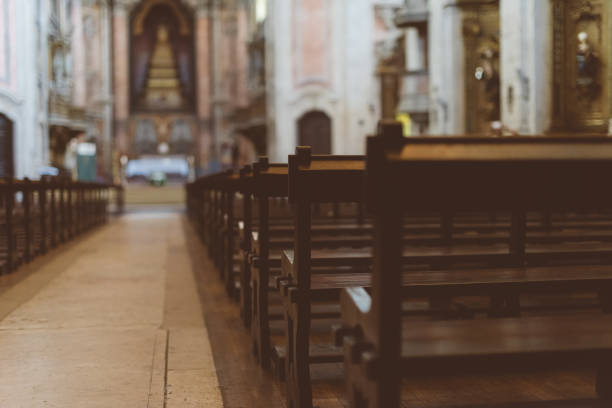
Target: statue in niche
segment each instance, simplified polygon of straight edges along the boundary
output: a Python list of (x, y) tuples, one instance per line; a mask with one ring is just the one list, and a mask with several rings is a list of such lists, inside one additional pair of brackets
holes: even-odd
[(485, 115), (485, 120), (491, 122), (500, 120), (500, 76), (497, 66), (499, 59), (499, 43), (495, 40), (491, 40), (482, 47), (480, 53), (480, 63), (476, 68), (474, 74), (476, 80), (482, 82), (484, 86), (485, 103), (482, 110)]
[(137, 123), (134, 141), (134, 149), (137, 154), (154, 154), (157, 152), (158, 138), (154, 122), (149, 119), (143, 119)]
[(192, 149), (192, 141), (191, 130), (189, 124), (185, 119), (179, 119), (173, 122), (171, 131), (170, 138), (171, 151), (176, 154), (185, 154), (189, 153)]
[(576, 80), (577, 87), (581, 96), (587, 99), (594, 99), (598, 94), (600, 87), (598, 80), (601, 62), (597, 54), (593, 49), (589, 41), (588, 33), (582, 31), (577, 34), (578, 42), (576, 56), (577, 71)]
[(65, 72), (65, 62), (63, 53), (60, 48), (56, 48), (53, 54), (52, 64), (53, 80), (57, 88), (60, 89), (64, 87), (66, 73)]

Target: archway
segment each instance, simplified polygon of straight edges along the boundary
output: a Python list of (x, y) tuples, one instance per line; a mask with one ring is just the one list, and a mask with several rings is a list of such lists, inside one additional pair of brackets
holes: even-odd
[(331, 154), (331, 119), (327, 114), (321, 111), (309, 111), (302, 116), (298, 121), (298, 141), (300, 146), (312, 146), (312, 154)]
[(14, 163), (13, 140), (13, 122), (6, 116), (0, 113), (0, 178), (7, 177), (14, 177)]

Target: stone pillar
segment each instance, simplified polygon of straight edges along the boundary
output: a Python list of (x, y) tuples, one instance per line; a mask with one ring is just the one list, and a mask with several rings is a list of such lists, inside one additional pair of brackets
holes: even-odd
[(550, 129), (552, 101), (552, 12), (549, 0), (501, 0), (500, 5), (501, 33), (501, 56), (500, 60), (501, 74), (501, 105), (502, 121), (506, 127), (522, 134), (540, 134)]
[(200, 5), (196, 11), (196, 33), (195, 37), (197, 80), (197, 108), (198, 130), (198, 137), (196, 145), (198, 149), (195, 166), (198, 172), (203, 169), (207, 169), (209, 160), (214, 157), (211, 127), (211, 76), (210, 61), (211, 63), (210, 34), (211, 24), (210, 17), (210, 13), (207, 5)]
[[(224, 90), (227, 85), (223, 80), (223, 57), (227, 50), (223, 48), (225, 44), (223, 32), (224, 5), (218, 0), (212, 4), (209, 36), (210, 60), (211, 96), (211, 139), (210, 158), (215, 166), (220, 166), (220, 145), (223, 132), (223, 112)], [(211, 170), (218, 170), (218, 167)]]
[(236, 104), (240, 107), (244, 107), (248, 105), (248, 78), (249, 60), (247, 44), (248, 40), (248, 17), (245, 3), (238, 3), (236, 13), (236, 36), (235, 40), (236, 44), (236, 65), (235, 69), (237, 70), (236, 79), (237, 83), (236, 90)]
[(129, 119), (130, 109), (129, 105), (130, 95), (129, 64), (129, 11), (130, 7), (126, 4), (121, 2), (117, 2), (114, 8), (113, 21), (114, 43), (113, 57), (114, 61), (114, 105), (115, 127), (115, 143), (116, 151), (121, 155), (127, 153), (129, 148)]
[(465, 85), (464, 80), (465, 60), (462, 27), (461, 10), (457, 7), (447, 7), (448, 0), (430, 0), (429, 54), (430, 58), (430, 133), (435, 134), (460, 134), (465, 132)]
[[(109, 181), (113, 180), (113, 152), (114, 148), (113, 131), (113, 67), (109, 64), (103, 64), (102, 72), (103, 102), (103, 119), (104, 123), (102, 136), (103, 140), (103, 149), (102, 158), (105, 171)], [(102, 58), (107, 61), (111, 61), (113, 51), (111, 38), (113, 29), (113, 24), (110, 1), (106, 0), (101, 3), (101, 28)]]

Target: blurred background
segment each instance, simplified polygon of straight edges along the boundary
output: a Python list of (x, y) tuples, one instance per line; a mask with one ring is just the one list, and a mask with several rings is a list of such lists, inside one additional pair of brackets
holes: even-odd
[(485, 133), (504, 134), (581, 133), (608, 133), (611, 112), (610, 71), (612, 5), (608, 0), (0, 0), (0, 177), (68, 177), (72, 179), (110, 181), (126, 185), (127, 203), (182, 202), (182, 183), (198, 176), (251, 163), (260, 155), (268, 155), (272, 161), (284, 161), (297, 145), (311, 145), (315, 153), (363, 154), (365, 136), (374, 132), (380, 119), (402, 121), (405, 135)]

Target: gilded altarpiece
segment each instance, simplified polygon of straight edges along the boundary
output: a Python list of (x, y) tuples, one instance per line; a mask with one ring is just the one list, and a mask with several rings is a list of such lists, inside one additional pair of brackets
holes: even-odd
[(174, 0), (150, 0), (142, 2), (132, 13), (130, 21), (130, 77), (131, 113), (129, 130), (130, 136), (130, 157), (138, 157), (144, 155), (191, 155), (196, 150), (195, 137), (197, 130), (195, 112), (196, 103), (195, 96), (196, 83), (195, 72), (194, 16), (182, 3)]
[(499, 3), (487, 1), (457, 2), (462, 11), (463, 36), (465, 55), (465, 103), (466, 133), (488, 133), (491, 128), (491, 123), (500, 120), (500, 77), (499, 73), (500, 39), (500, 22)]
[(552, 0), (553, 14), (553, 131), (608, 132), (610, 113), (610, 45), (611, 30), (610, 19), (611, 6), (609, 0)]

